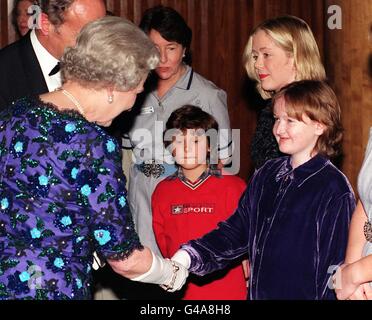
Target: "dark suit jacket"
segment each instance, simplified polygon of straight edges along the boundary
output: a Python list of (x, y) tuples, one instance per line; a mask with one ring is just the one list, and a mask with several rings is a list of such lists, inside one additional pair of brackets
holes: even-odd
[(48, 88), (42, 73), (42, 71), (32, 46), (29, 31), (29, 33), (17, 41), (0, 50), (0, 110), (2, 110), (13, 101), (28, 95), (37, 95), (48, 92)]

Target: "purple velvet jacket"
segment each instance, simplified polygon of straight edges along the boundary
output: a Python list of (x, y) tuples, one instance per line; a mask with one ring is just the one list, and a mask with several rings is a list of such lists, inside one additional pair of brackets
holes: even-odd
[(328, 285), (333, 266), (338, 265), (343, 262), (346, 249), (349, 223), (355, 206), (355, 197), (346, 177), (327, 159), (322, 156), (317, 155), (306, 163), (293, 170), (289, 157), (283, 157), (268, 161), (263, 167), (256, 172), (241, 199), (237, 210), (228, 220), (219, 224), (218, 228), (201, 238), (182, 246), (191, 256), (190, 272), (201, 275), (226, 267), (231, 260), (248, 253), (251, 269), (249, 289), (249, 299), (299, 299), (304, 300), (335, 299), (334, 293)]

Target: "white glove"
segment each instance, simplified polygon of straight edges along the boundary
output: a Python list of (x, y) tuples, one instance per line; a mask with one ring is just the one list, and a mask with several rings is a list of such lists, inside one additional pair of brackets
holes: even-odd
[(160, 257), (156, 255), (151, 251), (153, 260), (150, 269), (145, 273), (135, 278), (133, 278), (130, 280), (150, 283), (159, 284), (163, 289), (167, 291), (172, 292), (176, 291), (182, 288), (186, 281), (188, 275), (188, 271), (183, 265), (169, 259), (165, 259)]
[(94, 270), (98, 270), (101, 266), (101, 268), (105, 266), (106, 263), (101, 261), (101, 260), (98, 256), (96, 252), (97, 251), (93, 252), (93, 260), (92, 267)]
[(191, 260), (190, 256), (187, 252), (186, 250), (180, 249), (172, 256), (171, 260), (175, 261), (182, 265), (186, 268), (188, 269), (190, 268)]

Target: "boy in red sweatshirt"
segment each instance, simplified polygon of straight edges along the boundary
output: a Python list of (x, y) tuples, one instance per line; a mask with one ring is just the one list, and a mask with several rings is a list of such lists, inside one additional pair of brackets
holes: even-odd
[[(178, 171), (158, 184), (152, 196), (153, 228), (160, 249), (164, 257), (170, 258), (178, 249), (180, 245), (192, 239), (198, 238), (216, 227), (219, 222), (228, 218), (237, 207), (239, 199), (246, 186), (245, 182), (237, 176), (223, 175), (216, 165), (210, 164), (211, 142), (217, 140), (210, 138), (218, 132), (218, 125), (214, 117), (195, 106), (184, 106), (172, 113), (166, 125), (166, 135), (171, 132), (172, 140), (168, 145), (178, 166)], [(217, 272), (204, 277), (191, 276), (182, 299), (189, 300), (199, 300), (203, 299), (216, 300), (245, 300), (247, 296), (247, 288), (241, 261), (237, 260), (228, 271)]]

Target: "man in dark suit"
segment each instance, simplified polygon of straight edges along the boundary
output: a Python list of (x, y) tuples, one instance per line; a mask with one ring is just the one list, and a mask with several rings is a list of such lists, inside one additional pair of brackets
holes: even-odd
[(22, 38), (14, 43), (0, 50), (0, 111), (13, 101), (24, 96), (31, 95), (38, 95), (55, 89), (59, 87), (61, 82), (58, 63), (66, 47), (74, 45), (77, 35), (83, 26), (89, 22), (105, 16), (106, 12), (105, 4), (103, 0), (38, 0), (38, 4), (41, 11), (41, 16), (38, 20), (38, 26)]

